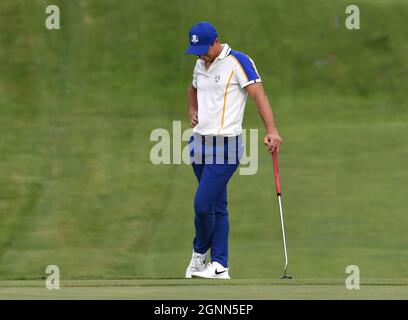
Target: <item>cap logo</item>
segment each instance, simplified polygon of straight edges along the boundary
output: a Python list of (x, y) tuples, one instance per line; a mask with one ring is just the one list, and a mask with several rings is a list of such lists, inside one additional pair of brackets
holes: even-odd
[(198, 42), (198, 36), (194, 34), (194, 35), (191, 36), (191, 41), (194, 45), (195, 44)]

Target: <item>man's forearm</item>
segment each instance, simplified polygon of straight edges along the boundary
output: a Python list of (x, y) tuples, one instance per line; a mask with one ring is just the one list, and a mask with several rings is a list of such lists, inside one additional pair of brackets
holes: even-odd
[(254, 99), (258, 109), (258, 111), (264, 123), (267, 133), (272, 133), (277, 131), (271, 106), (267, 97), (264, 93), (260, 93), (255, 96)]
[(195, 89), (191, 84), (188, 89), (188, 115), (190, 122), (191, 127), (193, 127), (193, 128), (197, 125), (198, 121), (198, 108), (197, 93), (197, 89)]
[(267, 147), (269, 152), (279, 151), (279, 146), (283, 143), (282, 139), (279, 134), (275, 124), (273, 113), (268, 99), (265, 93), (261, 84), (258, 83), (248, 86), (247, 90), (248, 94), (252, 97), (255, 102), (257, 106), (258, 111), (264, 123), (267, 133), (264, 139), (264, 143)]
[(191, 84), (190, 87), (188, 89), (188, 111), (189, 115), (191, 115), (195, 113), (197, 113), (198, 109), (197, 96), (197, 91)]

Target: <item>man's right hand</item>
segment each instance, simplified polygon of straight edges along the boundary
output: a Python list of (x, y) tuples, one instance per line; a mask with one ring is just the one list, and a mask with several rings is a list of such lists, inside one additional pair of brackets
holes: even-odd
[(194, 128), (198, 123), (198, 117), (197, 112), (191, 112), (193, 113), (189, 114), (190, 122), (191, 127)]

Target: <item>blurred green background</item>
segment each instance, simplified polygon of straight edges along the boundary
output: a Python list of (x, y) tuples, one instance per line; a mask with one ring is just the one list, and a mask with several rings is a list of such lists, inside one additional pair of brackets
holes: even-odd
[[(184, 54), (190, 26), (200, 20), (211, 21), (219, 31), (222, 41), (253, 57), (273, 107), (279, 131), (285, 142), (279, 155), (291, 274), (299, 278), (344, 277), (347, 264), (359, 265), (362, 278), (408, 277), (408, 103), (408, 3), (404, 1), (351, 1), (361, 9), (361, 29), (349, 31), (344, 26), (348, 1), (304, 0), (205, 1), (89, 0), (1, 0), (0, 10), (0, 279), (43, 278), (47, 264), (58, 264), (63, 278), (182, 278), (191, 255), (193, 234), (193, 203), (196, 181), (189, 165), (153, 165), (149, 158), (151, 146), (150, 133), (157, 128), (172, 129), (172, 120), (183, 120), (183, 129), (188, 127), (186, 90), (191, 81), (195, 58)], [(229, 185), (230, 237), (230, 273), (233, 278), (278, 278), (282, 273), (283, 259), (280, 229), (271, 158), (262, 145), (263, 125), (252, 102), (247, 103), (244, 128), (259, 128), (259, 169), (255, 176), (234, 176)], [(57, 4), (61, 11), (61, 30), (47, 30), (45, 8), (51, 4)]]

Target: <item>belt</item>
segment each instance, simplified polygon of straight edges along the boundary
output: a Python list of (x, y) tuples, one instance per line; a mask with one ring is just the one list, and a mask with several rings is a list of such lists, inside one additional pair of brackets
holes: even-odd
[(200, 135), (201, 137), (201, 142), (204, 144), (210, 144), (212, 145), (216, 143), (222, 143), (226, 144), (229, 142), (236, 142), (239, 136), (238, 135), (236, 136), (229, 137), (225, 136), (207, 135)]

